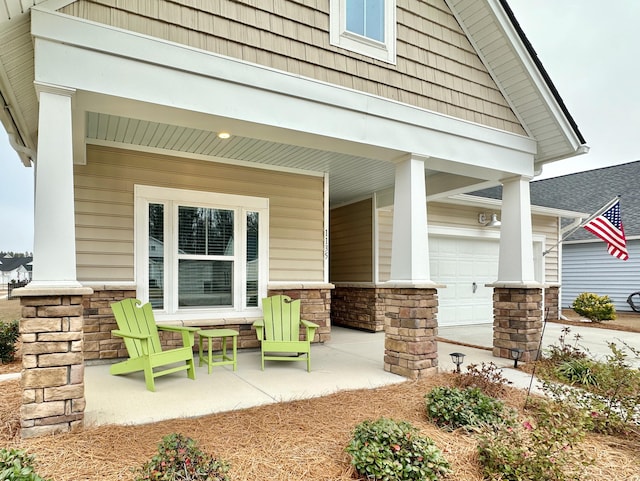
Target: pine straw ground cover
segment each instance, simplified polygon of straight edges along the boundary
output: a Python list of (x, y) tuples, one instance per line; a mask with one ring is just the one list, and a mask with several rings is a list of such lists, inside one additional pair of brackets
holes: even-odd
[[(251, 480), (291, 481), (310, 480), (352, 480), (357, 477), (344, 450), (357, 423), (382, 416), (408, 421), (434, 440), (452, 466), (453, 472), (448, 479), (464, 481), (482, 480), (474, 437), (461, 431), (444, 432), (426, 420), (423, 397), (436, 385), (452, 385), (452, 374), (440, 374), (428, 378), (370, 390), (346, 391), (323, 397), (265, 406), (189, 419), (180, 419), (139, 426), (113, 426), (89, 427), (70, 433), (29, 440), (19, 440), (16, 435), (20, 394), (19, 381), (9, 381), (1, 384), (3, 402), (0, 406), (0, 446), (21, 448), (36, 456), (36, 469), (41, 476), (57, 481), (100, 480), (104, 481), (133, 479), (132, 469), (138, 468), (153, 456), (162, 437), (171, 433), (181, 433), (196, 440), (202, 450), (231, 464), (230, 478), (234, 481)], [(596, 459), (596, 465), (586, 467), (584, 480), (640, 481), (640, 442), (636, 439), (590, 435), (582, 445), (589, 456)], [(507, 388), (504, 398), (508, 404), (521, 409), (526, 398), (523, 391)]]

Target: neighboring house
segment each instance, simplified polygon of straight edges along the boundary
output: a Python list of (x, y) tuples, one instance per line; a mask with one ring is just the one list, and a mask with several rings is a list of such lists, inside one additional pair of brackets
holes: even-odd
[[(599, 295), (609, 295), (618, 311), (632, 311), (627, 301), (629, 295), (640, 290), (640, 190), (637, 185), (640, 174), (640, 161), (628, 163), (581, 172), (538, 181), (531, 182), (531, 201), (533, 205), (576, 212), (568, 218), (563, 216), (561, 225), (563, 242), (554, 247), (548, 245), (548, 256), (561, 255), (560, 304), (561, 308), (569, 308), (577, 296), (583, 292), (593, 292)], [(592, 216), (620, 195), (621, 216), (630, 259), (623, 261), (610, 255), (605, 242), (581, 226)], [(497, 187), (474, 193), (480, 196), (497, 199), (501, 198), (501, 188)], [(584, 213), (577, 218), (578, 211)]]
[(31, 279), (32, 261), (32, 257), (4, 257), (0, 259), (0, 285), (5, 285), (13, 281), (28, 281)]
[[(82, 299), (85, 359), (110, 358), (123, 354), (118, 342), (106, 335), (113, 323), (107, 303), (130, 295), (154, 302), (158, 322), (237, 327), (242, 347), (258, 345), (250, 323), (261, 314), (261, 297), (282, 292), (303, 299), (303, 315), (319, 324), (318, 340), (329, 339), (332, 322), (378, 331), (392, 317), (384, 369), (411, 377), (433, 368), (436, 318), (446, 323), (488, 322), (495, 311), (506, 324), (518, 313), (526, 324), (540, 319), (540, 281), (558, 281), (557, 257), (540, 255), (558, 239), (558, 210), (531, 210), (528, 183), (545, 164), (588, 152), (583, 138), (505, 0), (382, 0), (383, 7), (364, 23), (364, 12), (347, 8), (348, 0), (277, 0), (265, 3), (226, 0), (137, 2), (33, 0), (28, 10), (17, 0), (5, 0), (8, 9), (0, 21), (0, 91), (6, 104), (0, 118), (25, 166), (37, 163), (33, 282), (23, 290), (31, 305), (50, 301), (56, 291), (73, 304)], [(473, 198), (465, 193), (503, 184), (503, 202)], [(499, 211), (503, 225), (498, 233), (477, 220)], [(519, 341), (513, 338), (494, 352), (503, 356)], [(474, 312), (474, 299), (482, 294), (482, 308)]]
[[(623, 261), (608, 254), (606, 243), (585, 229), (580, 228), (566, 237), (561, 246), (562, 259), (561, 306), (568, 309), (581, 292), (593, 292), (599, 295), (608, 295), (614, 303), (617, 311), (632, 311), (627, 301), (629, 295), (640, 290), (640, 189), (637, 182), (640, 177), (640, 161), (591, 170), (535, 182), (531, 184), (532, 203), (557, 208), (579, 210), (590, 215), (597, 212), (616, 196), (620, 195), (621, 217), (627, 241), (629, 259)], [(567, 227), (567, 234), (571, 233), (571, 229)], [(636, 295), (635, 302), (639, 300)]]

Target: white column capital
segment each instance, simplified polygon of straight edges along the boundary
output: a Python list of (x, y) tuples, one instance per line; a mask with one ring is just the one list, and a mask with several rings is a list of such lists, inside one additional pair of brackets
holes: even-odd
[(41, 93), (47, 93), (69, 97), (71, 98), (75, 96), (76, 92), (76, 89), (53, 84), (50, 84), (45, 82), (35, 81), (34, 86), (39, 100)]

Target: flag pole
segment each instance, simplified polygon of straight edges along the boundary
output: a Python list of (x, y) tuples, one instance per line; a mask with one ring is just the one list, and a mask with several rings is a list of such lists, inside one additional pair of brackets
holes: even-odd
[(616, 197), (607, 203), (600, 209), (593, 214), (568, 233), (561, 238), (558, 242), (548, 249), (541, 254), (544, 256), (549, 253), (556, 248), (576, 231), (585, 225), (590, 221), (598, 216), (607, 210), (621, 198), (621, 195), (617, 195)]

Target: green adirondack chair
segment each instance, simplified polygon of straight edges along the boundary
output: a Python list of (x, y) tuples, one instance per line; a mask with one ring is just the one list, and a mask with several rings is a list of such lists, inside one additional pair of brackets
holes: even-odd
[[(122, 337), (129, 355), (129, 359), (112, 365), (109, 372), (113, 375), (127, 374), (143, 370), (145, 376), (146, 386), (149, 391), (155, 391), (154, 378), (187, 369), (188, 378), (195, 380), (195, 366), (193, 358), (194, 333), (200, 329), (177, 326), (156, 326), (150, 302), (143, 305), (136, 299), (126, 299), (111, 305), (119, 330), (112, 330), (112, 335)], [(183, 347), (176, 348), (163, 351), (160, 342), (158, 330), (180, 332), (182, 335)], [(161, 370), (153, 369), (164, 366), (172, 366)]]
[[(264, 370), (264, 360), (291, 361), (307, 361), (307, 371), (311, 371), (311, 342), (315, 336), (315, 331), (319, 326), (312, 322), (300, 319), (300, 300), (292, 300), (289, 296), (279, 295), (262, 299), (263, 319), (255, 321), (253, 325), (256, 330), (257, 336), (261, 343), (262, 370)], [(299, 337), (301, 325), (306, 329), (305, 339), (301, 341)]]

